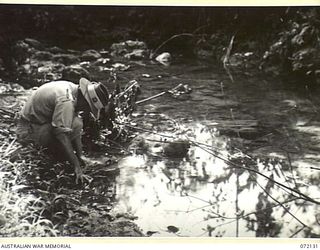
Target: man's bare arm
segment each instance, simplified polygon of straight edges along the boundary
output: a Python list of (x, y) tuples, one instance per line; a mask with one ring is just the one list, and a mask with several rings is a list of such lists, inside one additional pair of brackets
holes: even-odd
[(57, 140), (59, 141), (67, 158), (67, 159), (74, 167), (75, 172), (76, 176), (76, 183), (83, 180), (82, 179), (83, 175), (79, 160), (75, 153), (70, 139), (66, 133), (61, 133), (57, 135), (56, 136)]

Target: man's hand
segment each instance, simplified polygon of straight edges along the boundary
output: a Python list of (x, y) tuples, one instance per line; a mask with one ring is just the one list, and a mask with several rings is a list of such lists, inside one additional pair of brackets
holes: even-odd
[(83, 174), (83, 171), (81, 167), (79, 166), (80, 167), (75, 167), (75, 168), (76, 184), (83, 183), (84, 179), (85, 180), (89, 183), (93, 180), (93, 178), (87, 175)]
[(78, 184), (80, 180), (80, 183), (84, 182), (83, 181), (83, 172), (81, 167), (79, 166), (75, 166), (75, 170), (76, 184)]
[(74, 166), (75, 175), (76, 179), (76, 184), (81, 183), (83, 183), (84, 178), (85, 179), (90, 182), (93, 179), (83, 174), (83, 169), (81, 166), (80, 160), (76, 155), (73, 150), (72, 144), (68, 136), (64, 133), (61, 133), (56, 136), (59, 141), (60, 142), (69, 162)]

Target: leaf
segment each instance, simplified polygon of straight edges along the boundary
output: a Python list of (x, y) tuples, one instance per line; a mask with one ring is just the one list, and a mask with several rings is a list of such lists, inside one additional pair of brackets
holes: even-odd
[(147, 231), (146, 234), (148, 236), (152, 236), (152, 235), (160, 232), (157, 231)]
[(177, 233), (179, 230), (180, 229), (174, 226), (171, 225), (167, 227), (168, 231), (168, 232), (173, 233)]
[(16, 185), (12, 187), (12, 191), (16, 192), (16, 191), (26, 188), (28, 188), (28, 186), (22, 184), (20, 185)]

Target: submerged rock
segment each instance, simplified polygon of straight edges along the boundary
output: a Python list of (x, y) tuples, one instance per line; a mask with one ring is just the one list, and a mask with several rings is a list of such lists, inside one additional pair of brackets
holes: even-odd
[(171, 157), (178, 158), (182, 158), (186, 156), (189, 150), (190, 146), (190, 142), (186, 140), (182, 140), (180, 139), (169, 143), (163, 147), (163, 152), (166, 156)]
[(148, 152), (150, 146), (142, 136), (137, 136), (132, 142), (129, 148), (129, 149), (134, 151), (137, 154), (142, 154)]

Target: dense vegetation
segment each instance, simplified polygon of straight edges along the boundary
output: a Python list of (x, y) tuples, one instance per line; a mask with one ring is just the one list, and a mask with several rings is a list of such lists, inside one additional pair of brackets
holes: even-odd
[[(231, 7), (128, 7), (106, 6), (36, 6), (2, 5), (0, 12), (0, 23), (1, 27), (0, 36), (2, 67), (2, 73), (7, 73), (7, 77), (12, 76), (7, 71), (14, 71), (16, 63), (24, 59), (19, 57), (19, 52), (14, 46), (17, 41), (27, 37), (34, 38), (44, 42), (65, 48), (79, 49), (94, 48), (103, 48), (108, 50), (113, 43), (129, 40), (138, 40), (146, 42), (151, 51), (159, 53), (165, 50), (179, 55), (203, 57), (207, 59), (216, 59), (232, 66), (258, 67), (268, 72), (303, 77), (307, 77), (310, 83), (319, 81), (320, 68), (319, 41), (319, 7), (253, 7), (249, 8)], [(158, 46), (165, 41), (162, 47)]]

